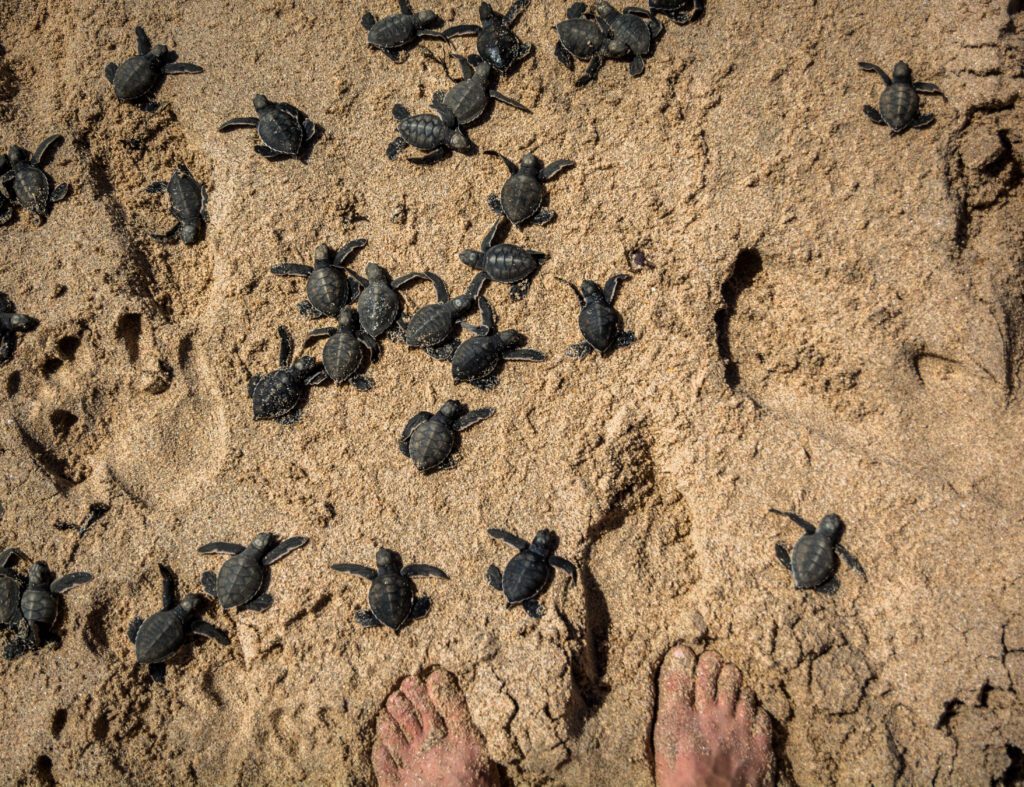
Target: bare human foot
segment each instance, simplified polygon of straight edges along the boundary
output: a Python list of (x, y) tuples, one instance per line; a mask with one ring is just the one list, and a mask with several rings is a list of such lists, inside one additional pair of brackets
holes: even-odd
[(694, 785), (762, 785), (771, 783), (773, 767), (770, 718), (764, 709), (758, 709), (753, 694), (742, 686), (742, 674), (733, 664), (724, 664), (719, 654), (709, 651), (697, 658), (689, 647), (675, 646), (663, 660), (659, 676), (657, 713), (653, 735), (656, 784), (660, 787), (676, 787)]
[(436, 669), (424, 680), (414, 676), (405, 678), (399, 689), (390, 695), (378, 718), (377, 735), (372, 754), (372, 762), (378, 782), (382, 787), (420, 785), (484, 787), (495, 783), (493, 766), (487, 755), (483, 737), (472, 721), (466, 701), (453, 676), (444, 670)]

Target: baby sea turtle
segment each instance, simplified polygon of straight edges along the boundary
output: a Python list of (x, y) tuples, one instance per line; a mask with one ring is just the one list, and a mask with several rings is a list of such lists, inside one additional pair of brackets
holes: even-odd
[(271, 159), (282, 157), (299, 157), (305, 144), (311, 140), (316, 133), (316, 125), (291, 104), (270, 102), (265, 95), (257, 94), (252, 101), (258, 117), (239, 117), (230, 119), (221, 124), (217, 131), (222, 132), (243, 127), (255, 127), (259, 137), (264, 144), (255, 146), (255, 151), (266, 158)]
[(75, 572), (67, 574), (58, 579), (53, 579), (50, 571), (45, 562), (36, 562), (31, 565), (28, 572), (28, 583), (21, 595), (21, 614), (28, 625), (28, 634), (29, 642), (34, 648), (42, 645), (58, 615), (59, 607), (59, 596), (72, 588), (92, 580), (92, 575), (85, 572)]
[(5, 185), (21, 208), (32, 213), (35, 224), (40, 225), (45, 220), (50, 204), (60, 202), (68, 196), (70, 187), (64, 182), (51, 190), (49, 177), (43, 169), (43, 159), (51, 146), (64, 140), (60, 135), (52, 135), (43, 140), (31, 157), (26, 150), (16, 145), (11, 147), (8, 154), (8, 159), (11, 169), (0, 176), (0, 183)]
[(17, 345), (18, 333), (22, 333), (32, 331), (39, 325), (39, 321), (27, 315), (18, 313), (12, 300), (4, 293), (0, 292), (0, 367), (11, 360)]
[(442, 33), (431, 29), (441, 26), (442, 21), (434, 12), (425, 10), (414, 13), (408, 0), (399, 0), (400, 13), (379, 20), (370, 12), (366, 10), (361, 19), (361, 24), (368, 32), (368, 42), (370, 47), (379, 50), (396, 63), (400, 63), (399, 51), (422, 37), (447, 41), (446, 36)]
[[(13, 217), (13, 207), (4, 190), (0, 188), (0, 225), (7, 224)], [(0, 180), (9, 168), (9, 160), (7, 154), (0, 154)]]
[(328, 337), (322, 351), (322, 365), (328, 376), (336, 383), (350, 382), (357, 390), (367, 391), (373, 388), (372, 381), (357, 373), (367, 363), (367, 350), (371, 358), (379, 354), (380, 348), (375, 339), (361, 330), (357, 312), (351, 308), (341, 313), (337, 327), (327, 327), (316, 329), (309, 334), (307, 340)]
[(894, 66), (892, 79), (879, 66), (865, 62), (857, 63), (862, 70), (876, 72), (885, 85), (880, 97), (878, 109), (865, 104), (863, 108), (865, 113), (875, 124), (888, 125), (893, 134), (899, 134), (909, 128), (923, 128), (934, 122), (935, 118), (933, 114), (920, 114), (919, 109), (920, 104), (919, 93), (930, 94), (941, 94), (940, 88), (935, 84), (924, 82), (912, 82), (911, 70), (907, 63), (900, 61)]
[(848, 550), (838, 543), (844, 528), (842, 521), (836, 514), (827, 514), (820, 522), (817, 530), (808, 522), (795, 513), (769, 509), (771, 513), (787, 517), (806, 532), (796, 543), (790, 553), (780, 544), (776, 544), (776, 555), (785, 568), (791, 571), (798, 590), (815, 588), (829, 593), (837, 590), (838, 582), (834, 576), (836, 569), (835, 552), (839, 553), (851, 568), (864, 575), (864, 569)]
[(555, 54), (557, 59), (570, 70), (575, 70), (575, 58), (589, 64), (585, 73), (575, 81), (575, 86), (581, 87), (593, 81), (605, 60), (610, 58), (621, 59), (629, 53), (624, 42), (611, 37), (608, 27), (585, 15), (586, 3), (576, 2), (567, 9), (567, 18), (556, 25), (555, 29), (559, 39), (555, 46)]
[(649, 9), (651, 14), (662, 14), (678, 25), (684, 25), (696, 21), (703, 16), (705, 9), (705, 0), (648, 0)]
[(629, 70), (630, 76), (639, 77), (644, 73), (645, 67), (644, 58), (651, 54), (654, 42), (664, 29), (663, 25), (651, 16), (650, 12), (636, 7), (628, 7), (621, 13), (605, 0), (600, 0), (595, 7), (596, 14), (608, 27), (613, 40), (625, 46), (631, 59)]
[(456, 383), (469, 382), (482, 390), (492, 390), (498, 383), (497, 373), (504, 361), (525, 361), (538, 362), (547, 359), (544, 354), (536, 350), (523, 348), (527, 341), (527, 337), (515, 330), (496, 331), (493, 312), (485, 298), (481, 297), (478, 303), (488, 332), (484, 335), (474, 336), (459, 344), (452, 357), (452, 375)]
[(176, 220), (175, 226), (163, 233), (150, 235), (156, 240), (162, 242), (171, 242), (179, 240), (186, 245), (191, 245), (200, 240), (203, 228), (207, 220), (206, 206), (207, 196), (204, 186), (196, 181), (184, 163), (178, 165), (169, 181), (157, 181), (149, 185), (145, 191), (152, 193), (167, 193), (170, 201), (171, 213)]
[(435, 415), (425, 411), (418, 412), (406, 425), (399, 441), (399, 450), (412, 460), (417, 469), (425, 473), (443, 467), (454, 467), (454, 461), (450, 459), (457, 447), (458, 433), (493, 415), (495, 411), (492, 407), (466, 412), (463, 404), (455, 400), (448, 400)]
[(574, 167), (576, 162), (565, 159), (557, 160), (542, 168), (542, 163), (533, 153), (528, 153), (523, 156), (518, 168), (513, 162), (503, 155), (494, 151), (483, 151), (487, 154), (494, 156), (504, 162), (511, 175), (502, 187), (500, 199), (492, 193), (488, 198), (488, 203), (494, 211), (508, 218), (514, 225), (519, 226), (529, 223), (541, 225), (546, 224), (555, 218), (555, 213), (543, 207), (547, 194), (543, 184), (551, 180), (564, 170)]
[(411, 564), (403, 567), (400, 554), (382, 547), (376, 554), (377, 570), (355, 564), (339, 563), (330, 565), (333, 570), (356, 575), (371, 581), (368, 597), (369, 610), (356, 610), (355, 617), (357, 622), (364, 627), (388, 626), (396, 633), (413, 620), (424, 617), (432, 606), (428, 596), (416, 596), (416, 589), (411, 577), (424, 576), (448, 579), (447, 573), (438, 568), (423, 564)]
[(484, 236), (480, 251), (470, 249), (460, 252), (459, 257), (461, 261), (479, 272), (470, 285), (470, 291), (480, 293), (485, 282), (496, 282), (510, 285), (510, 296), (512, 301), (521, 300), (528, 292), (532, 277), (539, 269), (541, 263), (548, 256), (541, 252), (502, 242), (496, 243), (501, 232), (508, 228), (508, 222), (501, 216)]
[(348, 243), (332, 255), (330, 248), (324, 244), (319, 245), (314, 252), (314, 267), (301, 264), (284, 263), (271, 267), (271, 273), (280, 276), (296, 276), (306, 278), (306, 300), (299, 303), (299, 312), (308, 317), (337, 316), (355, 297), (359, 289), (350, 282), (350, 277), (358, 282), (358, 277), (344, 267), (347, 262), (356, 252), (367, 245), (366, 239), (356, 239)]
[(488, 2), (482, 2), (479, 8), (480, 25), (461, 25), (450, 28), (444, 32), (447, 38), (470, 35), (476, 36), (478, 52), (481, 58), (502, 73), (506, 73), (531, 53), (532, 45), (524, 44), (516, 35), (512, 29), (524, 11), (529, 7), (531, 0), (515, 0), (504, 15), (498, 13)]
[(177, 604), (174, 577), (167, 565), (159, 565), (162, 579), (162, 609), (144, 620), (139, 617), (135, 617), (128, 630), (128, 637), (135, 646), (137, 662), (148, 666), (150, 676), (156, 683), (163, 683), (166, 675), (166, 663), (185, 642), (190, 634), (212, 639), (224, 646), (229, 644), (227, 633), (199, 619), (201, 599), (197, 594), (188, 594)]
[(511, 559), (503, 573), (493, 564), (487, 569), (486, 578), (491, 587), (504, 593), (509, 607), (520, 604), (531, 617), (540, 618), (545, 611), (538, 598), (550, 584), (554, 574), (554, 567), (569, 573), (572, 585), (577, 581), (577, 570), (573, 563), (555, 554), (558, 544), (558, 536), (548, 528), (539, 530), (531, 543), (502, 529), (487, 529), (491, 537), (504, 542), (520, 551)]
[(109, 63), (105, 68), (105, 76), (112, 85), (116, 96), (119, 100), (138, 104), (145, 111), (153, 111), (159, 108), (153, 97), (166, 75), (203, 73), (203, 69), (195, 64), (174, 62), (176, 57), (165, 45), (153, 47), (143, 28), (140, 26), (135, 28), (138, 54), (121, 64)]
[(423, 165), (434, 163), (448, 156), (451, 150), (466, 152), (472, 149), (472, 144), (460, 128), (455, 113), (441, 101), (441, 94), (435, 94), (430, 105), (436, 112), (413, 115), (401, 104), (395, 104), (392, 111), (394, 118), (398, 121), (397, 130), (398, 136), (389, 145), (386, 152), (387, 158), (393, 161), (404, 148), (411, 146), (426, 153), (427, 155), (409, 158), (410, 162)]
[(454, 337), (456, 323), (471, 332), (480, 334), (486, 332), (459, 319), (469, 313), (476, 303), (474, 294), (468, 293), (449, 299), (448, 287), (441, 278), (433, 273), (428, 272), (422, 275), (434, 283), (438, 302), (424, 306), (414, 313), (403, 327), (404, 340), (409, 347), (423, 349), (430, 355), (439, 360), (450, 360), (458, 342)]
[(15, 573), (11, 568), (16, 561), (26, 557), (18, 550), (11, 547), (0, 552), (0, 627), (15, 627), (21, 619), (21, 596), (25, 583), (24, 578)]
[(386, 270), (381, 266), (371, 262), (366, 268), (366, 277), (362, 282), (362, 290), (357, 301), (357, 310), (360, 326), (365, 333), (375, 339), (380, 338), (394, 326), (402, 311), (402, 299), (396, 290), (415, 280), (427, 278), (425, 274), (413, 272), (392, 280)]
[(253, 375), (248, 382), (248, 394), (253, 402), (254, 420), (275, 420), (283, 424), (293, 424), (299, 420), (309, 387), (324, 382), (327, 378), (327, 374), (316, 360), (309, 356), (302, 356), (291, 363), (295, 343), (285, 326), (278, 326), (280, 341), (279, 368), (265, 375)]
[(558, 277), (558, 280), (570, 287), (576, 296), (581, 309), (578, 320), (580, 329), (585, 341), (571, 346), (566, 353), (571, 357), (583, 358), (595, 350), (602, 354), (606, 354), (616, 347), (624, 347), (633, 343), (637, 337), (631, 332), (622, 331), (622, 316), (613, 308), (619, 283), (631, 279), (627, 274), (617, 274), (608, 280), (603, 289), (594, 281), (584, 280), (581, 286), (582, 292), (574, 284)]
[[(462, 76), (451, 89), (444, 93), (435, 94), (435, 100), (440, 101), (454, 113), (460, 126), (466, 126), (476, 121), (490, 108), (492, 100), (502, 103), (530, 114), (529, 108), (490, 87), (493, 74), (492, 66), (475, 55), (468, 58), (456, 55), (461, 68)], [(431, 56), (435, 61), (440, 62), (447, 76), (451, 77), (446, 64), (438, 58)]]
[(224, 609), (263, 611), (269, 609), (274, 599), (265, 591), (269, 578), (268, 567), (307, 543), (308, 539), (304, 537), (293, 537), (275, 544), (275, 536), (271, 533), (261, 533), (246, 547), (236, 543), (212, 542), (198, 548), (200, 554), (228, 554), (232, 556), (222, 566), (218, 574), (208, 570), (201, 575), (201, 583), (208, 594), (217, 600)]

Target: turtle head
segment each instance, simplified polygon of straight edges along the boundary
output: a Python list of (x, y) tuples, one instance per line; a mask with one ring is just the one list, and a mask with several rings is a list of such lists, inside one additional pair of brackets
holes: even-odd
[(199, 608), (201, 601), (200, 596), (190, 593), (183, 598), (180, 603), (181, 609), (190, 614), (194, 612)]
[(479, 251), (470, 249), (459, 252), (459, 257), (462, 262), (475, 270), (481, 270), (483, 267), (483, 254)]
[(270, 103), (266, 96), (262, 94), (255, 94), (253, 101), (253, 105), (257, 112), (263, 111), (269, 107)]
[(474, 76), (479, 78), (481, 81), (486, 82), (490, 79), (493, 69), (491, 65), (486, 60), (476, 65), (474, 69)]
[(388, 283), (388, 277), (384, 268), (376, 263), (368, 263), (365, 269), (366, 279), (371, 282), (379, 282)]
[(391, 550), (381, 547), (376, 554), (376, 563), (379, 569), (390, 569), (399, 570), (402, 564), (399, 554)]
[(292, 368), (293, 370), (301, 375), (305, 376), (310, 374), (316, 370), (318, 363), (312, 356), (302, 356), (293, 363)]
[(28, 574), (28, 580), (30, 585), (34, 586), (45, 585), (49, 574), (49, 568), (45, 562), (39, 561), (34, 563), (29, 567)]
[(472, 309), (475, 301), (471, 295), (463, 294), (451, 299), (449, 303), (452, 313), (457, 316), (465, 314)]
[(273, 540), (273, 533), (265, 532), (257, 535), (250, 544), (251, 547), (259, 551), (266, 551), (270, 546)]
[(419, 10), (414, 15), (414, 24), (418, 30), (429, 29), (440, 25), (443, 21), (433, 11), (425, 10)]
[(909, 83), (911, 80), (911, 70), (908, 64), (904, 61), (900, 61), (894, 66), (893, 73), (893, 81), (900, 83)]
[(9, 162), (12, 166), (22, 163), (28, 160), (28, 153), (25, 149), (20, 147), (21, 146), (14, 145), (9, 150), (8, 156)]
[(537, 554), (548, 557), (556, 551), (558, 544), (558, 537), (552, 530), (546, 529), (541, 529), (536, 534), (530, 547), (531, 551)]
[(322, 267), (330, 265), (331, 257), (330, 248), (325, 244), (319, 244), (314, 251), (314, 263), (316, 267)]
[(462, 410), (462, 404), (456, 400), (447, 400), (442, 406), (438, 412), (439, 415), (449, 420), (454, 420), (459, 416)]
[(520, 347), (526, 343), (527, 337), (518, 331), (512, 330), (503, 330), (496, 335), (502, 346), (510, 348)]
[(157, 59), (162, 59), (168, 54), (168, 50), (167, 46), (161, 44), (156, 46), (152, 48), (149, 54)]
[(188, 245), (195, 244), (199, 239), (199, 226), (196, 224), (183, 224), (179, 231), (179, 237), (183, 244)]
[(535, 177), (539, 175), (541, 168), (541, 161), (532, 153), (526, 153), (521, 159), (519, 169), (520, 173)]
[(482, 2), (479, 8), (479, 16), (482, 23), (486, 23), (494, 21), (501, 17), (488, 2)]
[(841, 536), (844, 527), (842, 521), (835, 513), (824, 516), (818, 527), (817, 532), (823, 535), (832, 544), (836, 544)]
[(594, 7), (594, 11), (603, 18), (613, 17), (617, 13), (613, 7), (605, 0), (600, 0)]
[(604, 48), (604, 53), (607, 57), (618, 58), (623, 58), (630, 54), (629, 46), (623, 41), (618, 39), (611, 39), (606, 42)]
[(589, 301), (596, 298), (603, 298), (603, 292), (600, 286), (595, 282), (591, 280), (584, 280), (581, 285), (581, 291), (585, 300)]
[(355, 308), (350, 308), (342, 311), (339, 314), (339, 327), (348, 328), (354, 331), (359, 328), (359, 319), (358, 314)]
[(13, 330), (22, 331), (29, 331), (33, 330), (39, 325), (39, 321), (35, 318), (21, 314), (12, 314), (7, 321)]
[(456, 126), (449, 134), (448, 145), (451, 149), (462, 152), (466, 152), (472, 149), (472, 144), (468, 138), (461, 129)]

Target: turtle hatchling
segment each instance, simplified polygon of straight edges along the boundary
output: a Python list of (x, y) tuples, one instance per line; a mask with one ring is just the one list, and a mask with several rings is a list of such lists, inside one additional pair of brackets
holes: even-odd
[(156, 181), (145, 189), (150, 193), (167, 193), (170, 201), (171, 214), (176, 220), (176, 224), (164, 233), (152, 233), (151, 237), (160, 242), (172, 242), (179, 239), (184, 245), (191, 245), (200, 240), (207, 217), (206, 209), (207, 195), (204, 186), (196, 181), (185, 164), (179, 164), (169, 181)]
[(230, 644), (225, 632), (200, 619), (201, 597), (195, 594), (188, 594), (177, 604), (174, 577), (168, 566), (160, 565), (159, 569), (162, 577), (162, 609), (144, 620), (139, 617), (135, 617), (128, 630), (128, 637), (135, 647), (137, 662), (148, 666), (150, 676), (156, 683), (163, 683), (166, 675), (166, 662), (170, 660), (190, 635), (213, 639), (223, 646)]
[(555, 28), (558, 38), (555, 48), (556, 59), (570, 70), (575, 71), (575, 59), (588, 63), (586, 71), (576, 80), (575, 85), (581, 87), (593, 81), (606, 59), (623, 59), (629, 52), (624, 42), (612, 37), (608, 28), (589, 16), (585, 15), (586, 3), (576, 2), (567, 9), (566, 19), (556, 24)]
[(271, 273), (280, 276), (296, 276), (305, 278), (307, 299), (299, 304), (299, 312), (308, 317), (337, 317), (341, 312), (357, 295), (359, 289), (349, 279), (359, 282), (359, 278), (344, 266), (353, 255), (367, 244), (366, 239), (356, 239), (348, 243), (332, 255), (330, 248), (323, 243), (315, 249), (313, 267), (300, 264), (284, 263), (271, 267)]
[(484, 408), (467, 412), (463, 404), (455, 400), (448, 400), (435, 415), (425, 411), (418, 412), (406, 425), (399, 441), (399, 450), (411, 459), (418, 470), (425, 473), (441, 468), (454, 467), (454, 461), (451, 457), (457, 446), (459, 433), (494, 414), (494, 408)]
[(834, 576), (836, 569), (836, 552), (840, 554), (850, 567), (864, 575), (864, 569), (848, 550), (839, 543), (844, 527), (842, 522), (836, 514), (827, 514), (816, 528), (794, 512), (786, 512), (775, 509), (769, 509), (771, 513), (787, 517), (806, 532), (796, 543), (790, 552), (780, 544), (776, 544), (776, 555), (785, 568), (791, 572), (797, 589), (818, 589), (824, 592), (834, 592), (839, 586)]
[(92, 575), (85, 572), (73, 572), (55, 580), (45, 562), (35, 562), (29, 568), (27, 585), (21, 595), (20, 607), (22, 616), (28, 625), (28, 637), (30, 645), (34, 648), (41, 646), (49, 635), (53, 624), (57, 618), (59, 610), (59, 596), (71, 589), (92, 580)]
[(705, 0), (648, 0), (649, 13), (663, 15), (675, 23), (682, 26), (696, 21), (703, 16), (705, 9)]
[(63, 138), (59, 135), (52, 135), (43, 140), (34, 153), (30, 157), (28, 151), (16, 145), (11, 147), (8, 154), (8, 160), (11, 168), (0, 177), (0, 183), (6, 186), (19, 206), (33, 214), (33, 219), (37, 225), (41, 225), (46, 218), (50, 205), (64, 200), (68, 196), (70, 188), (65, 182), (51, 189), (49, 177), (43, 168), (43, 159), (52, 145), (62, 142)]
[(663, 25), (651, 16), (650, 12), (636, 7), (628, 7), (621, 13), (605, 0), (601, 0), (594, 6), (598, 17), (607, 25), (613, 40), (624, 46), (628, 50), (627, 57), (631, 57), (629, 72), (632, 77), (639, 77), (644, 73), (645, 67), (644, 59), (651, 54), (654, 42), (664, 29)]
[(357, 301), (357, 310), (360, 326), (365, 333), (374, 339), (378, 339), (390, 330), (394, 326), (402, 311), (402, 300), (397, 290), (414, 280), (427, 278), (425, 274), (413, 272), (392, 280), (384, 267), (370, 262), (366, 267), (366, 277), (362, 284), (362, 288)]
[(376, 554), (377, 570), (355, 564), (342, 563), (332, 564), (331, 568), (336, 571), (353, 574), (371, 582), (368, 597), (369, 610), (356, 610), (355, 617), (357, 622), (364, 627), (387, 626), (397, 633), (412, 621), (424, 617), (432, 606), (428, 596), (416, 596), (416, 589), (411, 577), (432, 577), (448, 579), (447, 573), (438, 568), (423, 564), (411, 564), (403, 567), (400, 554), (382, 547)]
[[(462, 71), (462, 76), (451, 89), (444, 93), (439, 94), (434, 98), (449, 108), (454, 114), (460, 126), (466, 126), (476, 121), (490, 108), (492, 100), (502, 103), (527, 113), (532, 113), (529, 108), (490, 87), (491, 80), (494, 73), (491, 65), (475, 55), (467, 59), (460, 55), (455, 55)], [(448, 70), (443, 61), (439, 61), (447, 74)]]
[(443, 22), (434, 12), (425, 10), (414, 13), (408, 0), (399, 0), (399, 13), (379, 20), (370, 12), (366, 10), (361, 19), (361, 24), (368, 32), (368, 43), (371, 48), (379, 50), (396, 63), (401, 63), (399, 52), (422, 37), (447, 41), (446, 35), (433, 29), (440, 26)]
[(507, 229), (508, 224), (504, 217), (499, 218), (484, 237), (479, 251), (470, 249), (460, 252), (459, 257), (461, 261), (479, 272), (470, 285), (470, 291), (479, 293), (486, 282), (495, 282), (510, 285), (510, 297), (512, 301), (519, 301), (527, 295), (532, 277), (539, 269), (542, 261), (548, 256), (541, 252), (502, 242), (496, 243), (502, 230)]
[(21, 595), (25, 585), (25, 579), (12, 570), (13, 564), (20, 559), (24, 561), (25, 557), (18, 549), (8, 548), (0, 552), (0, 627), (15, 627), (21, 619)]
[(452, 150), (467, 152), (472, 149), (472, 144), (460, 128), (455, 113), (442, 102), (442, 93), (433, 95), (431, 106), (435, 112), (412, 115), (402, 104), (396, 104), (392, 111), (394, 118), (398, 121), (397, 130), (398, 136), (389, 145), (386, 152), (388, 159), (395, 160), (400, 152), (407, 147), (411, 146), (427, 154), (423, 156), (409, 157), (409, 161), (416, 164), (425, 165), (437, 162), (448, 156)]
[(493, 563), (487, 570), (486, 579), (492, 587), (504, 593), (509, 607), (521, 604), (530, 617), (540, 618), (545, 611), (538, 598), (550, 584), (556, 567), (570, 575), (572, 585), (577, 582), (577, 569), (573, 563), (555, 554), (558, 544), (558, 536), (548, 528), (539, 530), (531, 543), (502, 529), (487, 529), (491, 537), (506, 543), (519, 551), (508, 563), (503, 574)]
[(487, 2), (482, 2), (479, 8), (480, 25), (465, 24), (447, 29), (444, 34), (448, 38), (471, 35), (477, 37), (477, 49), (481, 58), (500, 72), (506, 73), (531, 53), (532, 45), (523, 43), (514, 32), (513, 28), (524, 11), (529, 7), (531, 0), (515, 0), (506, 14), (500, 14)]
[(327, 374), (316, 360), (309, 356), (302, 356), (291, 363), (295, 343), (285, 326), (278, 326), (280, 341), (279, 368), (267, 374), (252, 376), (248, 383), (248, 394), (253, 403), (254, 420), (275, 420), (283, 424), (292, 424), (298, 421), (310, 386), (320, 384), (327, 379)]
[(615, 310), (614, 305), (619, 283), (631, 279), (627, 274), (617, 274), (608, 280), (603, 289), (594, 281), (584, 280), (581, 286), (582, 292), (572, 283), (560, 278), (558, 280), (570, 287), (574, 293), (581, 309), (578, 320), (578, 324), (585, 341), (569, 347), (567, 353), (570, 357), (583, 358), (595, 350), (602, 354), (606, 354), (616, 347), (624, 347), (633, 343), (637, 337), (631, 332), (623, 331), (621, 315)]
[(468, 293), (449, 299), (448, 287), (443, 280), (435, 274), (429, 272), (422, 275), (434, 283), (437, 298), (437, 302), (425, 306), (414, 313), (403, 327), (404, 340), (409, 347), (423, 349), (430, 355), (439, 360), (450, 360), (458, 343), (454, 337), (456, 322), (470, 332), (481, 334), (486, 330), (475, 327), (459, 319), (467, 314), (473, 309), (476, 302), (473, 294)]
[(203, 69), (198, 65), (176, 62), (176, 55), (163, 45), (153, 47), (144, 29), (140, 26), (135, 28), (138, 53), (121, 64), (109, 63), (105, 68), (105, 76), (112, 85), (116, 97), (121, 101), (136, 103), (145, 111), (155, 111), (159, 106), (152, 98), (161, 85), (166, 75), (203, 73)]
[(372, 380), (356, 373), (367, 364), (367, 353), (371, 359), (379, 353), (380, 348), (376, 340), (360, 329), (358, 314), (353, 308), (342, 312), (337, 327), (327, 327), (316, 329), (309, 334), (307, 341), (328, 337), (322, 351), (322, 365), (328, 376), (337, 384), (348, 382), (359, 391), (367, 391), (373, 388)]
[(488, 330), (487, 334), (468, 338), (458, 346), (453, 355), (451, 365), (453, 378), (456, 383), (469, 382), (482, 390), (492, 390), (498, 383), (497, 373), (504, 361), (522, 361), (539, 362), (547, 359), (544, 354), (536, 350), (522, 348), (527, 342), (527, 337), (515, 330), (496, 331), (493, 312), (485, 298), (481, 297), (479, 303), (485, 326)]
[(18, 313), (12, 300), (4, 293), (0, 292), (0, 367), (11, 360), (15, 351), (18, 340), (18, 334), (32, 331), (39, 325), (39, 321), (27, 315)]
[(291, 104), (271, 102), (265, 95), (257, 94), (252, 101), (258, 117), (239, 117), (230, 119), (221, 124), (217, 131), (223, 132), (242, 127), (255, 127), (263, 144), (255, 146), (255, 152), (269, 159), (284, 157), (299, 157), (304, 147), (316, 134), (316, 125)]
[(509, 170), (510, 176), (501, 189), (500, 198), (492, 193), (488, 198), (488, 203), (494, 211), (506, 217), (517, 227), (530, 223), (541, 225), (549, 223), (555, 218), (555, 213), (544, 207), (547, 196), (547, 192), (543, 184), (551, 180), (563, 171), (575, 166), (575, 161), (564, 159), (557, 160), (546, 166), (532, 153), (528, 153), (523, 156), (518, 168), (513, 162), (503, 155), (494, 151), (483, 151), (487, 154), (499, 158)]
[(936, 117), (932, 114), (919, 114), (920, 103), (919, 94), (942, 94), (940, 88), (932, 83), (912, 81), (911, 70), (907, 63), (900, 61), (894, 67), (891, 79), (881, 67), (867, 62), (857, 63), (862, 70), (875, 72), (882, 80), (885, 86), (880, 96), (878, 109), (866, 104), (863, 108), (865, 113), (874, 123), (888, 126), (893, 134), (899, 134), (909, 128), (923, 128), (933, 123)]
[(239, 544), (223, 542), (210, 542), (198, 548), (200, 554), (228, 554), (232, 556), (223, 565), (217, 575), (208, 570), (201, 575), (201, 584), (208, 594), (217, 600), (224, 609), (263, 611), (269, 609), (274, 600), (265, 590), (270, 578), (267, 568), (292, 552), (304, 546), (309, 540), (304, 537), (294, 537), (278, 542), (272, 533), (261, 533), (246, 547)]

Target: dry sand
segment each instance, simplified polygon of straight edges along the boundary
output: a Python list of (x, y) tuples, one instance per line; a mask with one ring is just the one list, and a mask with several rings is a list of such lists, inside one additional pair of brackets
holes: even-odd
[[(0, 783), (369, 783), (374, 716), (401, 675), (438, 663), (458, 675), (493, 757), (515, 783), (648, 783), (653, 669), (674, 640), (711, 645), (740, 667), (775, 719), (782, 780), (802, 784), (1020, 781), (1024, 767), (1024, 484), (1024, 231), (1021, 2), (748, 2), (712, 0), (702, 23), (668, 30), (642, 80), (609, 63), (594, 86), (578, 91), (551, 52), (564, 4), (536, 1), (517, 29), (538, 51), (501, 89), (536, 109), (531, 118), (503, 106), (471, 134), (481, 148), (578, 160), (551, 188), (556, 223), (511, 236), (552, 255), (525, 301), (511, 304), (503, 287), (489, 291), (503, 326), (522, 329), (551, 360), (513, 366), (493, 393), (460, 387), (458, 397), (499, 413), (467, 434), (458, 469), (421, 478), (394, 447), (406, 418), (453, 395), (448, 366), (389, 342), (368, 395), (348, 388), (317, 390), (298, 426), (252, 422), (246, 379), (275, 365), (277, 324), (307, 329), (295, 310), (302, 282), (270, 276), (271, 264), (309, 259), (315, 244), (369, 238), (355, 269), (377, 260), (396, 274), (429, 267), (461, 289), (473, 274), (455, 255), (477, 245), (493, 218), (484, 200), (505, 178), (498, 161), (461, 155), (426, 170), (384, 158), (395, 100), (418, 110), (447, 80), (419, 49), (400, 67), (366, 48), (360, 4), (332, 2), (127, 2), (0, 1), (0, 143), (33, 146), (50, 132), (66, 135), (49, 170), (74, 191), (41, 229), (24, 220), (0, 230), (0, 289), (42, 322), (5, 369), (0, 441), (1, 546), (14, 545), (59, 569), (91, 570), (97, 580), (68, 594), (62, 645), (0, 665)], [(263, 528), (312, 538), (273, 573), (274, 608), (265, 614), (214, 614), (233, 644), (189, 649), (169, 666), (166, 688), (154, 688), (134, 662), (126, 625), (159, 605), (158, 562), (169, 563), (189, 590), (218, 560), (195, 553), (209, 539), (247, 541)], [(379, 544), (448, 570), (452, 582), (422, 581), (436, 604), (430, 615), (398, 636), (353, 624), (367, 586), (326, 568), (333, 561), (369, 562)], [(540, 623), (504, 607), (482, 578), (486, 566), (511, 554), (484, 534), (496, 525), (525, 534), (552, 526), (583, 573), (576, 589), (557, 579)], [(639, 343), (608, 358), (573, 362), (562, 351), (578, 338), (573, 297), (553, 277), (607, 279), (638, 248), (654, 263), (622, 288), (619, 305)], [(768, 507), (794, 507), (811, 520), (836, 510), (868, 581), (844, 567), (836, 596), (797, 592), (772, 552), (799, 532)], [(253, 153), (251, 132), (216, 133), (222, 119), (249, 112), (254, 92), (295, 103), (326, 129), (307, 162), (268, 163)], [(135, 23), (207, 72), (167, 79), (155, 115), (116, 102), (101, 70), (132, 53)], [(890, 68), (901, 57), (949, 97), (924, 100), (937, 124), (893, 138), (862, 115), (882, 84), (855, 66), (863, 58)], [(210, 232), (199, 247), (160, 247), (146, 233), (169, 226), (166, 201), (142, 190), (183, 160), (210, 189)], [(111, 512), (82, 537), (52, 526), (107, 501)], [(447, 22), (473, 20), (476, 0), (435, 5)], [(408, 290), (410, 305), (429, 301), (427, 284)]]

